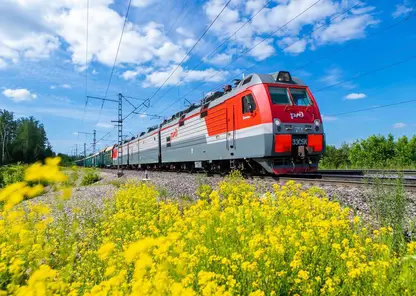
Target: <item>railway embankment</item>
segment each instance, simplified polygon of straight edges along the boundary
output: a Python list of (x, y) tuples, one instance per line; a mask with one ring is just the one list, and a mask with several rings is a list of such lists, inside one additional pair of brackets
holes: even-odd
[[(207, 185), (214, 189), (218, 188), (218, 184), (224, 179), (218, 175), (208, 176), (204, 174), (192, 174), (186, 173), (124, 170), (124, 177), (118, 178), (116, 170), (99, 169), (100, 180), (88, 186), (80, 186), (84, 172), (81, 168), (78, 182), (74, 188), (72, 197), (67, 203), (68, 212), (73, 208), (78, 208), (88, 216), (95, 212), (100, 213), (107, 199), (112, 197), (120, 185), (131, 181), (143, 181), (153, 185), (158, 191), (161, 199), (173, 199), (181, 201), (190, 202), (198, 199), (197, 190), (203, 185)], [(377, 195), (386, 195), (397, 194), (395, 176), (391, 179), (385, 175), (376, 182), (372, 179), (366, 178), (344, 178), (327, 175), (321, 178), (300, 178), (286, 177), (276, 178), (255, 176), (246, 179), (247, 183), (254, 185), (258, 194), (263, 195), (267, 192), (272, 192), (274, 184), (283, 185), (292, 179), (301, 184), (303, 190), (313, 187), (317, 187), (322, 189), (329, 200), (337, 201), (344, 207), (348, 207), (355, 213), (368, 221), (372, 221), (373, 210), (372, 206), (377, 198), (384, 198)], [(408, 186), (403, 181), (402, 192), (407, 204), (405, 213), (409, 220), (416, 220), (416, 191), (414, 187)], [(37, 198), (43, 203), (54, 203), (54, 192), (52, 192)]]

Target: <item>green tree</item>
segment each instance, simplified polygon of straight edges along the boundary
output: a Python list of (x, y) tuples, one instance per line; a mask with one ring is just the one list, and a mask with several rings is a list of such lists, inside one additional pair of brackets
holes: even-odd
[(396, 143), (395, 146), (395, 153), (394, 164), (403, 167), (411, 164), (414, 163), (412, 149), (411, 144), (406, 136), (402, 136), (404, 137), (399, 138)]
[(38, 122), (34, 117), (30, 117), (17, 120), (16, 135), (13, 144), (13, 150), (12, 154), (14, 160), (20, 160), (26, 163), (30, 163), (45, 158), (47, 154), (51, 154), (50, 147), (43, 125)]
[(13, 113), (6, 110), (0, 110), (0, 149), (1, 147), (0, 154), (0, 163), (3, 164), (7, 163), (7, 152), (10, 147), (10, 143), (13, 139), (15, 132), (15, 126), (14, 117)]
[(394, 138), (390, 133), (387, 138), (381, 135), (374, 135), (369, 137), (369, 138), (356, 141), (352, 145), (349, 158), (353, 166), (358, 167), (364, 168), (375, 167), (384, 167), (391, 164), (393, 158), (394, 160), (395, 152), (395, 145)]
[(350, 147), (348, 144), (345, 143), (344, 142), (338, 150), (335, 146), (330, 145), (326, 147), (326, 150), (324, 156), (322, 160), (322, 165), (323, 167), (332, 168), (342, 168), (349, 167), (351, 164), (349, 159)]

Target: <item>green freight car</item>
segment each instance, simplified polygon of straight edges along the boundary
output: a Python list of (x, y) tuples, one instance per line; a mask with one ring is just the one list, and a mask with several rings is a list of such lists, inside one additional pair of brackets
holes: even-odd
[(100, 152), (103, 156), (103, 167), (112, 167), (113, 165), (113, 161), (112, 154), (114, 145), (112, 146), (110, 146), (104, 149), (104, 151)]

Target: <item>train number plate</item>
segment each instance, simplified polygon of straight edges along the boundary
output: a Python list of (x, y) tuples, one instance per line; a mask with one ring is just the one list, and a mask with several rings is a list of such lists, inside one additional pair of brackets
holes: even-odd
[(292, 145), (295, 146), (307, 146), (307, 138), (305, 137), (293, 137), (292, 140)]

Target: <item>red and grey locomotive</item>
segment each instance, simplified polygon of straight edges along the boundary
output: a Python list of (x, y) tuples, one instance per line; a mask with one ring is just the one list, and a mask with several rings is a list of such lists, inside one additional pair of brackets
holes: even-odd
[(157, 126), (152, 127), (137, 137), (123, 143), (120, 156), (118, 154), (119, 146), (113, 145), (111, 163), (99, 160), (110, 158), (99, 154), (111, 150), (107, 148), (95, 156), (95, 165), (114, 166), (120, 162), (123, 167), (183, 170), (193, 170), (202, 169), (207, 171), (220, 172), (236, 169), (257, 173), (286, 174), (313, 172), (317, 170), (318, 163), (325, 149), (325, 139), (321, 115), (317, 104), (310, 90), (300, 79), (292, 78), (289, 72), (281, 71), (274, 74), (252, 74), (241, 80), (236, 81), (234, 87), (228, 85), (224, 87), (224, 91), (211, 93), (203, 99), (200, 105), (192, 105)]

